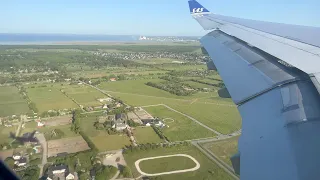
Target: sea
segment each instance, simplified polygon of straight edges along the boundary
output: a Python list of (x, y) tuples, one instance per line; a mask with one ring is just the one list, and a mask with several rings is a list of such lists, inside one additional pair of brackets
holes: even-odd
[(138, 41), (140, 36), (128, 35), (86, 35), (64, 34), (16, 34), (0, 33), (0, 45), (10, 45), (31, 44), (63, 44), (67, 42), (133, 42)]

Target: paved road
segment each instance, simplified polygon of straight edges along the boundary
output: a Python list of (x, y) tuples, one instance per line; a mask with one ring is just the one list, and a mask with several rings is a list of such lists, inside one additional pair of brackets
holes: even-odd
[(40, 166), (40, 169), (39, 178), (41, 178), (43, 173), (43, 168), (44, 166), (47, 162), (47, 144), (46, 140), (44, 136), (44, 134), (40, 133), (42, 134), (36, 134), (35, 137), (37, 138), (43, 149), (43, 153), (42, 162)]
[[(196, 159), (189, 155), (185, 154), (176, 154), (174, 155), (158, 156), (154, 157), (144, 158), (140, 159), (135, 162), (135, 166), (138, 172), (143, 175), (146, 176), (158, 176), (171, 174), (182, 173), (186, 172), (195, 171), (199, 169), (200, 168), (200, 164)], [(140, 169), (139, 163), (142, 161), (154, 159), (170, 157), (177, 157), (175, 156), (180, 156), (189, 158), (195, 162), (196, 166), (192, 168), (188, 169), (172, 171), (160, 173), (149, 174), (144, 172)]]

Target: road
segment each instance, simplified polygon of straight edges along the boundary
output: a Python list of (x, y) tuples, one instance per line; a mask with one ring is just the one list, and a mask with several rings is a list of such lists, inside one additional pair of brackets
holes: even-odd
[[(226, 135), (219, 132), (211, 128), (192, 117), (186, 114), (176, 110), (164, 104), (154, 104), (156, 105), (141, 106), (142, 108), (144, 107), (163, 106), (190, 119), (205, 128), (218, 135), (216, 138), (207, 139), (191, 140), (190, 140), (193, 145), (195, 146), (208, 157), (213, 161), (220, 167), (223, 169), (234, 178), (234, 179), (239, 180), (239, 177), (234, 174), (233, 168), (217, 158), (212, 152), (208, 151), (207, 151), (200, 146), (199, 147), (199, 143), (205, 143), (209, 142), (218, 141), (231, 138), (237, 136), (241, 135), (241, 130), (239, 130), (233, 133)], [(152, 96), (137, 94), (127, 93), (123, 93), (111, 91), (105, 91), (89, 84), (83, 83), (96, 89), (104, 94), (109, 95), (107, 96), (112, 97), (111, 95), (107, 94), (107, 92), (114, 93), (126, 94), (138, 96), (153, 97), (155, 98), (170, 99), (178, 100), (188, 102), (194, 102), (190, 100), (185, 100), (172, 98), (160, 97)], [(201, 102), (202, 103), (215, 105), (224, 106), (235, 107), (235, 105), (217, 103), (213, 103)], [(143, 176), (144, 174), (140, 172)]]
[(37, 138), (43, 149), (43, 153), (42, 162), (40, 166), (39, 164), (40, 169), (39, 178), (41, 178), (43, 173), (43, 168), (46, 163), (47, 165), (47, 144), (46, 140), (44, 136), (44, 134), (40, 133), (41, 134), (36, 134), (35, 137)]
[[(200, 168), (200, 164), (196, 159), (189, 155), (185, 154), (176, 154), (172, 155), (160, 156), (144, 158), (140, 159), (135, 162), (135, 166), (138, 172), (143, 175), (146, 176), (158, 176), (171, 174), (182, 173), (186, 172), (195, 171), (199, 169)], [(195, 162), (196, 166), (192, 168), (188, 169), (172, 171), (159, 173), (150, 174), (143, 172), (140, 168), (139, 163), (142, 161), (154, 159), (164, 158), (169, 157), (177, 157), (175, 156), (180, 156), (189, 158), (193, 161)]]
[(186, 114), (176, 110), (164, 104), (157, 104), (157, 105), (141, 106), (142, 108), (144, 107), (159, 106), (163, 106), (171, 110), (172, 111), (173, 111), (182, 115), (190, 119), (203, 127), (211, 131), (212, 132), (213, 132), (219, 136), (225, 136), (219, 132), (215, 130), (214, 130), (206, 125), (200, 122), (194, 118)]

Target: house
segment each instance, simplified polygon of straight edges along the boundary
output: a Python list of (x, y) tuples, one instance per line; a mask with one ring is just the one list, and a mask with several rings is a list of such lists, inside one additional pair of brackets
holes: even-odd
[(162, 121), (158, 120), (155, 120), (154, 123), (155, 126), (160, 127), (164, 127), (165, 125)]
[(102, 107), (102, 109), (108, 109), (108, 105), (106, 104), (105, 103)]
[[(66, 179), (66, 177), (70, 174), (68, 170), (68, 167), (65, 165), (58, 165), (54, 166), (51, 166), (48, 170), (48, 176), (46, 180), (62, 179)], [(71, 177), (73, 176), (68, 176)], [(74, 176), (73, 177), (74, 179)]]
[(21, 158), (13, 163), (15, 164), (15, 165), (19, 167), (24, 166), (27, 164), (27, 159), (22, 157), (23, 158)]
[(115, 107), (119, 108), (120, 107), (123, 105), (120, 103), (116, 103)]
[(46, 124), (42, 123), (39, 119), (37, 122), (37, 127), (39, 127), (39, 128), (44, 126)]
[(112, 102), (113, 100), (114, 99), (107, 97), (109, 98), (101, 98), (97, 100), (102, 103), (103, 102)]
[(110, 82), (111, 80), (112, 82), (116, 81), (116, 78), (110, 78)]
[(66, 177), (66, 180), (71, 180), (75, 179), (75, 176), (73, 174), (69, 173)]
[(127, 125), (125, 124), (116, 124), (116, 129), (117, 131), (121, 131), (127, 128)]
[(120, 119), (124, 121), (125, 120), (127, 120), (127, 118), (126, 114), (122, 113), (119, 113), (115, 115), (115, 119), (118, 120)]
[(20, 154), (16, 154), (12, 156), (14, 160), (18, 160), (22, 157), (21, 156)]
[(154, 119), (146, 119), (142, 120), (142, 121), (144, 125), (149, 127), (150, 126), (154, 124)]

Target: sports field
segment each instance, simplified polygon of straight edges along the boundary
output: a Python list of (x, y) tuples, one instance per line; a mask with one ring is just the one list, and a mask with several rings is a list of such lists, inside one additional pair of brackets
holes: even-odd
[(1, 86), (0, 89), (0, 116), (18, 115), (27, 113), (29, 110), (26, 100), (25, 101), (19, 93), (19, 92), (17, 88), (13, 86)]
[(105, 95), (95, 89), (85, 85), (68, 85), (70, 86), (65, 86), (62, 88), (67, 94), (69, 96), (74, 99), (80, 104), (85, 107), (90, 106), (98, 106), (102, 104), (96, 99), (107, 97)]
[(181, 170), (190, 169), (196, 166), (195, 162), (191, 159), (186, 157), (178, 156), (174, 156), (172, 157), (168, 157), (153, 159), (142, 161), (141, 161), (139, 165), (141, 170), (146, 173), (150, 174), (154, 174), (159, 173), (173, 171)]
[(196, 139), (203, 138), (213, 137), (217, 135), (216, 134), (201, 126), (190, 119), (163, 106), (153, 106), (151, 107), (145, 107), (144, 109), (149, 112), (149, 113), (155, 117), (160, 117), (161, 119), (165, 119), (169, 118), (172, 120), (164, 123), (168, 126), (163, 128), (162, 129), (162, 130), (167, 137), (168, 137), (170, 141), (180, 141)]
[(76, 104), (70, 99), (63, 94), (60, 90), (60, 89), (64, 88), (65, 85), (57, 84), (44, 84), (42, 85), (38, 85), (28, 86), (26, 89), (29, 97), (32, 102), (36, 103), (36, 107), (37, 107), (40, 113), (46, 111), (51, 110), (75, 108), (78, 108), (77, 104)]
[[(200, 169), (195, 171), (176, 174), (166, 175), (160, 176), (159, 179), (164, 180), (174, 180), (181, 179), (185, 180), (204, 179), (209, 180), (213, 179), (226, 180), (233, 180), (226, 172), (211, 161), (196, 148), (193, 146), (178, 146), (180, 147), (163, 148), (155, 149), (146, 151), (142, 150), (128, 154), (124, 154), (125, 159), (128, 165), (131, 169), (134, 177), (139, 177), (140, 175), (137, 170), (134, 163), (138, 160), (143, 158), (168, 155), (181, 154), (186, 154), (191, 156), (197, 160), (200, 164)], [(167, 161), (161, 163), (167, 164), (170, 163), (170, 167), (180, 168), (182, 162), (169, 160), (168, 158), (162, 159)], [(151, 167), (159, 167), (158, 161), (149, 161), (148, 165)], [(161, 167), (162, 171), (166, 167)]]
[(239, 137), (234, 137), (232, 138), (220, 141), (209, 143), (203, 144), (203, 148), (204, 147), (208, 150), (212, 151), (217, 157), (231, 166), (232, 166), (232, 164), (229, 158), (238, 152), (238, 141)]
[(136, 127), (133, 131), (134, 136), (136, 139), (137, 143), (141, 144), (152, 143), (159, 143), (163, 141), (159, 138), (159, 137), (154, 131), (152, 127)]

